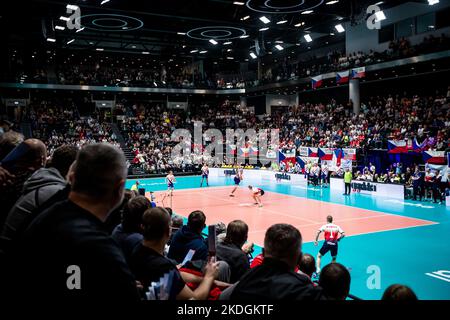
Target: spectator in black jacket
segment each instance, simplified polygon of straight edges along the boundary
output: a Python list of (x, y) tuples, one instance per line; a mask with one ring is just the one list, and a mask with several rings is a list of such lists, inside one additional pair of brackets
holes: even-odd
[(208, 248), (206, 243), (202, 236), (202, 231), (205, 227), (206, 217), (202, 211), (196, 210), (189, 215), (187, 225), (181, 227), (173, 237), (171, 243), (168, 254), (168, 258), (175, 260), (177, 263), (181, 263), (187, 254), (191, 249), (196, 251), (191, 261), (201, 260), (202, 261), (206, 261), (208, 256)]
[(230, 268), (231, 274), (230, 282), (233, 283), (237, 282), (250, 268), (249, 259), (248, 261), (247, 253), (242, 250), (242, 247), (248, 239), (248, 225), (244, 222), (240, 220), (236, 220), (229, 223), (226, 230), (226, 235), (222, 243), (217, 244), (216, 253), (217, 259), (223, 261), (227, 262)]
[(112, 237), (120, 246), (127, 260), (128, 261), (134, 249), (143, 239), (141, 227), (142, 225), (142, 218), (145, 211), (151, 207), (150, 200), (143, 196), (138, 196), (129, 200), (129, 202), (125, 205), (122, 216), (122, 223), (117, 226), (112, 233)]
[(230, 300), (237, 301), (290, 300), (316, 300), (321, 298), (321, 289), (313, 286), (309, 278), (305, 275), (299, 274), (294, 271), (297, 265), (301, 252), (302, 240), (300, 232), (296, 228), (291, 225), (285, 224), (275, 224), (269, 228), (266, 232), (264, 243), (264, 260), (262, 264), (252, 269), (243, 276), (240, 281), (228, 290), (227, 294)]
[(15, 288), (22, 299), (25, 287), (33, 291), (33, 299), (49, 301), (97, 301), (101, 300), (126, 302), (127, 301), (139, 301), (139, 296), (135, 280), (128, 267), (122, 252), (115, 242), (108, 234), (104, 226), (107, 215), (122, 202), (127, 169), (125, 157), (122, 151), (108, 144), (90, 144), (81, 149), (77, 157), (75, 166), (69, 175), (71, 189), (68, 200), (57, 203), (38, 216), (25, 232), (17, 249), (12, 254), (13, 265), (9, 275), (12, 282), (10, 286), (9, 295)]

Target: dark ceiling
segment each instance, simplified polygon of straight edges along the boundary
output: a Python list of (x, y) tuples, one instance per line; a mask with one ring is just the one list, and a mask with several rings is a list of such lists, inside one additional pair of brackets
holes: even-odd
[[(15, 1), (2, 10), (0, 21), (2, 30), (7, 32), (4, 38), (10, 47), (20, 47), (80, 50), (143, 54), (183, 57), (243, 61), (249, 58), (250, 51), (256, 52), (255, 42), (259, 48), (260, 55), (276, 50), (275, 44), (299, 52), (307, 50), (303, 36), (308, 32), (315, 38), (314, 45), (344, 41), (344, 34), (338, 34), (334, 28), (336, 24), (365, 18), (365, 8), (377, 0), (340, 0), (333, 4), (327, 4), (331, 0), (240, 0), (238, 5), (233, 0), (111, 0), (101, 5), (102, 0), (74, 0), (70, 1), (30, 0), (28, 1)], [(66, 4), (80, 6), (82, 31), (69, 30), (65, 21), (60, 20), (60, 16), (70, 16), (66, 11)], [(408, 1), (383, 1), (382, 9)], [(264, 24), (259, 18), (263, 16), (267, 17), (271, 23)], [(66, 30), (56, 30), (55, 26), (63, 26)], [(56, 42), (48, 42), (45, 38), (54, 38)], [(217, 40), (217, 44), (210, 43), (210, 39)], [(314, 10), (309, 14), (304, 14), (306, 10)], [(269, 30), (259, 30), (267, 26)]]

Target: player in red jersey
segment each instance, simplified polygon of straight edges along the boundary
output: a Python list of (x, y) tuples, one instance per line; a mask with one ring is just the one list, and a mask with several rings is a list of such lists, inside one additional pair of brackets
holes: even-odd
[(261, 200), (261, 196), (263, 196), (265, 192), (264, 191), (263, 189), (251, 186), (250, 184), (248, 187), (252, 194), (252, 198), (254, 199), (256, 206), (257, 204), (260, 208), (261, 207), (263, 206)]
[(319, 235), (324, 231), (324, 235), (325, 241), (317, 256), (317, 273), (320, 273), (321, 263), (321, 257), (330, 251), (332, 258), (332, 263), (336, 262), (336, 259), (338, 251), (338, 242), (345, 237), (344, 231), (338, 226), (332, 223), (333, 222), (333, 218), (330, 214), (327, 218), (327, 224), (324, 225), (318, 230), (314, 244), (316, 247), (318, 244)]

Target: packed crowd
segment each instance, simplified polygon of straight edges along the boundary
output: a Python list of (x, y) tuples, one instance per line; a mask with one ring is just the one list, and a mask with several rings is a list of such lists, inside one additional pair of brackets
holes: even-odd
[(377, 52), (373, 50), (369, 50), (369, 52), (364, 52), (360, 51), (351, 53), (347, 53), (339, 51), (331, 51), (325, 56), (320, 58), (313, 55), (309, 60), (296, 63), (292, 63), (287, 59), (277, 62), (275, 65), (267, 67), (261, 80), (255, 82), (254, 85), (291, 80), (307, 77), (314, 76), (325, 73), (347, 70), (353, 68), (398, 59), (410, 57), (419, 54), (424, 54), (446, 50), (450, 49), (450, 39), (446, 34), (442, 34), (439, 38), (432, 35), (424, 37), (424, 41), (417, 45), (412, 46), (406, 38), (402, 38), (389, 43), (388, 49), (383, 52)]
[[(249, 227), (244, 221), (234, 220), (226, 226), (218, 225), (216, 234), (208, 237), (216, 239), (216, 248), (209, 247), (202, 233), (207, 221), (207, 214), (199, 210), (190, 213), (186, 223), (168, 208), (158, 207), (147, 198), (124, 188), (127, 173), (125, 157), (120, 149), (105, 143), (86, 145), (80, 149), (74, 146), (64, 145), (56, 149), (47, 163), (48, 150), (43, 142), (37, 139), (27, 139), (16, 146), (13, 159), (3, 159), (0, 168), (0, 197), (3, 209), (0, 218), (0, 269), (1, 291), (11, 300), (23, 298), (23, 288), (39, 288), (39, 294), (33, 297), (34, 301), (116, 301), (120, 303), (152, 299), (171, 300), (209, 300), (254, 301), (258, 299), (271, 300), (345, 300), (349, 297), (351, 277), (346, 267), (338, 263), (331, 263), (321, 269), (320, 276), (315, 277), (316, 263), (313, 256), (302, 252), (302, 236), (300, 230), (289, 224), (274, 224), (266, 230), (262, 254), (252, 258), (253, 244), (248, 242)], [(418, 300), (410, 288), (400, 285), (387, 287), (382, 300)], [(82, 272), (81, 280), (66, 278), (78, 270)], [(29, 269), (30, 261), (40, 263), (33, 263), (33, 273)], [(155, 287), (153, 283), (160, 283), (161, 287)]]
[(76, 104), (68, 103), (64, 107), (56, 103), (52, 100), (44, 100), (37, 103), (33, 103), (23, 111), (23, 120), (30, 123), (33, 137), (42, 140), (46, 145), (50, 155), (52, 154), (55, 149), (62, 145), (72, 145), (79, 148), (86, 144), (98, 142), (107, 142), (119, 146), (117, 139), (109, 124), (104, 122), (99, 119), (99, 114), (95, 112), (88, 116), (81, 116), (77, 109)]

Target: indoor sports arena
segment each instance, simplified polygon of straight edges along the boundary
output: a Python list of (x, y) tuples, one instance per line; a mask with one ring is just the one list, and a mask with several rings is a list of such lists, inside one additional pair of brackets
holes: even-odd
[[(367, 0), (168, 0), (136, 1), (114, 0), (17, 0), (0, 9), (0, 24), (3, 44), (0, 53), (0, 288), (7, 301), (25, 300), (24, 288), (34, 288), (33, 301), (132, 303), (152, 304), (182, 318), (226, 317), (218, 312), (220, 305), (246, 319), (273, 318), (295, 306), (291, 303), (281, 310), (282, 303), (295, 301), (326, 302), (341, 300), (344, 307), (375, 299), (380, 304), (450, 299), (450, 247), (447, 242), (450, 231), (450, 0), (387, 1)], [(170, 306), (154, 300), (172, 300)], [(254, 316), (261, 306), (264, 317)], [(233, 308), (251, 303), (253, 308)], [(187, 300), (209, 301), (199, 304)]]

